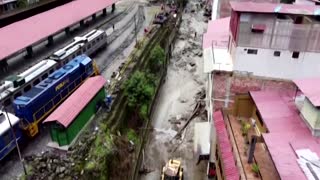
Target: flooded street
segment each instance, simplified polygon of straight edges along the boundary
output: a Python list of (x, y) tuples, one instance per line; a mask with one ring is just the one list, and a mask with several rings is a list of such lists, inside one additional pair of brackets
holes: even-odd
[[(203, 72), (202, 45), (202, 35), (206, 26), (203, 15), (203, 11), (196, 8), (197, 1), (191, 1), (187, 6), (186, 11), (183, 15), (183, 19), (179, 31), (180, 32), (177, 38), (174, 51), (168, 67), (167, 76), (165, 82), (161, 87), (157, 102), (155, 106), (151, 121), (154, 129), (150, 134), (145, 150), (145, 156), (143, 164), (144, 167), (150, 169), (151, 172), (140, 176), (140, 180), (152, 180), (160, 178), (162, 168), (168, 160), (172, 158), (181, 160), (184, 171), (184, 179), (206, 179), (206, 162), (204, 161), (196, 165), (198, 159), (194, 155), (194, 145), (193, 141), (194, 131), (194, 123), (207, 120), (202, 117), (197, 117), (193, 119), (184, 131), (181, 138), (177, 139), (174, 138), (191, 114), (196, 104), (195, 95), (203, 89), (204, 89), (205, 75)], [(193, 14), (191, 10), (196, 10)], [(179, 123), (171, 123), (174, 121)]]

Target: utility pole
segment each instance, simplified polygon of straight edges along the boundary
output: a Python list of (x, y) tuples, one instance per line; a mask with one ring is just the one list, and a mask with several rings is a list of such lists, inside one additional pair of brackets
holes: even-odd
[(23, 167), (23, 169), (26, 176), (27, 174), (26, 168), (24, 164), (24, 159), (22, 157), (19, 146), (18, 141), (17, 139), (12, 125), (7, 111), (5, 107), (4, 108), (6, 115), (7, 118), (10, 126), (11, 131), (14, 137), (17, 149), (19, 156), (20, 161)]

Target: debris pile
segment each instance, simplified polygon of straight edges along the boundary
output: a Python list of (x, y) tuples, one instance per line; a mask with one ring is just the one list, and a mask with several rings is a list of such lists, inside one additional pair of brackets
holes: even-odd
[(87, 156), (90, 149), (91, 145), (94, 141), (96, 137), (96, 132), (84, 135), (83, 140), (78, 142), (71, 150), (66, 153), (59, 151), (44, 152), (36, 155), (32, 155), (25, 157), (28, 169), (32, 169), (28, 177), (29, 178), (37, 180), (44, 179), (49, 179), (47, 180), (54, 179), (79, 179), (83, 173), (83, 170), (81, 173), (81, 169), (78, 169), (80, 164), (84, 161)]
[(205, 76), (203, 72), (203, 60), (202, 41), (201, 37), (206, 26), (203, 15), (203, 10), (198, 8), (192, 7), (195, 3), (199, 3), (198, 0), (189, 1), (181, 22), (178, 35), (174, 47), (168, 68), (167, 75), (155, 112), (153, 114), (153, 123), (154, 130), (150, 135), (148, 144), (146, 148), (144, 162), (148, 168), (156, 169), (154, 172), (143, 173), (142, 180), (146, 180), (153, 179), (160, 174), (162, 165), (172, 158), (181, 158), (183, 167), (188, 170), (184, 172), (184, 177), (188, 179), (205, 179), (205, 173), (199, 173), (195, 174), (193, 165), (195, 164), (193, 149), (194, 123), (199, 121), (206, 120), (205, 105), (205, 99), (206, 97), (204, 88)]
[[(111, 150), (104, 154), (95, 146), (97, 143), (97, 139), (107, 136), (106, 133), (96, 132), (85, 134), (73, 147), (72, 149), (66, 152), (58, 151), (50, 151), (35, 155), (32, 155), (25, 157), (28, 173), (27, 179), (37, 180), (41, 180), (70, 179), (70, 180), (77, 179), (90, 179), (96, 177), (106, 176), (116, 180), (119, 176), (122, 179), (127, 179), (127, 177), (130, 173), (131, 161), (133, 154), (131, 145), (127, 138), (123, 136), (115, 136), (109, 134), (110, 138), (112, 136), (112, 146), (108, 147), (102, 147), (102, 148)], [(99, 154), (97, 155), (97, 150)]]

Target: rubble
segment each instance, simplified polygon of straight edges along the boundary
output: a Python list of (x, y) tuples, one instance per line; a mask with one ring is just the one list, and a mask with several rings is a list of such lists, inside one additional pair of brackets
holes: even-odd
[(187, 103), (189, 101), (185, 98), (179, 97), (178, 99), (180, 103)]
[[(163, 86), (161, 96), (159, 100), (159, 104), (154, 110), (152, 123), (156, 131), (151, 132), (145, 151), (145, 157), (144, 161), (147, 166), (158, 170), (158, 172), (150, 173), (141, 175), (140, 179), (145, 180), (154, 179), (154, 177), (159, 177), (159, 170), (161, 171), (161, 167), (159, 168), (159, 163), (164, 162), (173, 157), (178, 157), (182, 159), (183, 166), (189, 170), (184, 172), (185, 179), (205, 179), (205, 173), (193, 172), (193, 166), (194, 162), (193, 158), (193, 130), (192, 130), (194, 123), (206, 118), (205, 113), (205, 94), (204, 87), (205, 75), (202, 71), (203, 61), (201, 57), (203, 57), (201, 36), (205, 28), (203, 14), (194, 9), (195, 13), (191, 13), (192, 8), (187, 7), (186, 12), (183, 16), (181, 24), (179, 28), (179, 32), (171, 58), (171, 63), (168, 68), (166, 82)], [(195, 0), (190, 0), (188, 6), (195, 2)], [(173, 135), (171, 132), (175, 132)]]

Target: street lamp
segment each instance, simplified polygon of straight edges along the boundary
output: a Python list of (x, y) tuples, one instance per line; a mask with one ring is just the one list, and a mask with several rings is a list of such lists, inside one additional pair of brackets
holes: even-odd
[(24, 159), (22, 157), (19, 146), (18, 141), (16, 137), (16, 135), (14, 131), (13, 127), (11, 123), (10, 118), (7, 111), (5, 107), (3, 106), (4, 111), (6, 114), (7, 119), (9, 123), (11, 131), (14, 137), (17, 149), (19, 156), (20, 161), (23, 167), (23, 169), (26, 176), (27, 174), (26, 168), (24, 164)]

